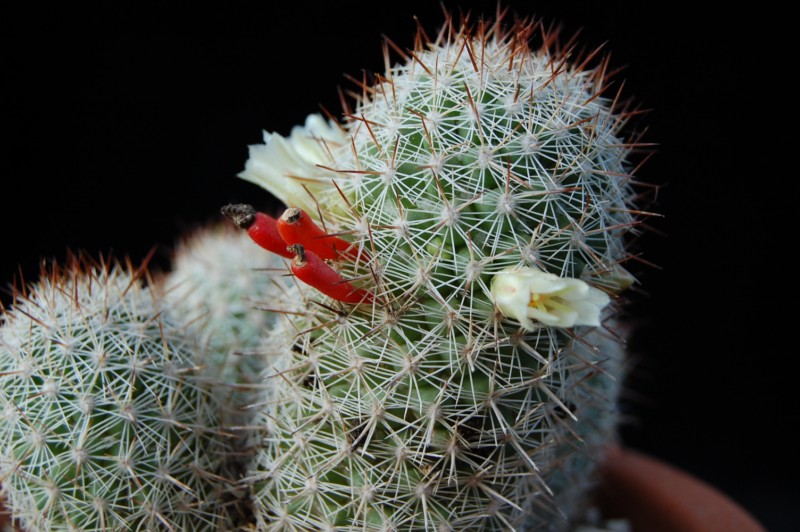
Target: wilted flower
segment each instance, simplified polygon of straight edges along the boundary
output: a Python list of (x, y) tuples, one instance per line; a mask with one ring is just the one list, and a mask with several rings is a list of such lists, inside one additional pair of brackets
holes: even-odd
[(517, 319), (527, 329), (535, 328), (531, 320), (535, 320), (545, 325), (566, 328), (581, 325), (600, 326), (600, 311), (611, 301), (607, 294), (578, 279), (561, 277), (530, 267), (523, 268), (509, 268), (495, 275), (493, 280), (491, 289), (496, 305), (507, 316)]
[(298, 207), (309, 212), (316, 212), (315, 203), (310, 195), (331, 185), (331, 179), (336, 175), (318, 166), (331, 162), (329, 151), (344, 143), (346, 139), (342, 131), (332, 122), (328, 122), (319, 114), (308, 115), (304, 126), (294, 126), (288, 139), (276, 133), (263, 132), (264, 144), (249, 146), (249, 156), (244, 171), (238, 176), (265, 188), (289, 207)]

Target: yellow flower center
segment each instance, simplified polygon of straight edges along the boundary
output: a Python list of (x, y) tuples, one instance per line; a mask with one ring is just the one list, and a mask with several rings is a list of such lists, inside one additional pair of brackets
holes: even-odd
[(559, 301), (556, 295), (542, 294), (532, 292), (530, 296), (529, 307), (537, 309), (546, 313), (552, 313), (551, 310), (564, 310), (570, 307)]

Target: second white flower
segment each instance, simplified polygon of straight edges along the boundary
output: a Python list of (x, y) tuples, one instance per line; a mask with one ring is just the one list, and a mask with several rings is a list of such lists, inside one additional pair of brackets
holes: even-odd
[(599, 326), (601, 310), (609, 303), (610, 299), (606, 293), (589, 285), (580, 279), (562, 277), (533, 268), (510, 268), (496, 274), (493, 280), (491, 289), (496, 305), (505, 315), (516, 319), (527, 329), (535, 329), (535, 321), (550, 326), (567, 328), (579, 325)]

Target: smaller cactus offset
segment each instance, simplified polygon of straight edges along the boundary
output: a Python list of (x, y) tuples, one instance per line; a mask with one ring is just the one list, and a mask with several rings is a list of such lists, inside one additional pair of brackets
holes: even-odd
[(254, 422), (257, 411), (254, 407), (268, 391), (259, 377), (266, 369), (266, 359), (262, 356), (264, 336), (275, 326), (279, 314), (273, 312), (276, 302), (285, 300), (293, 290), (294, 281), (288, 276), (274, 275), (285, 271), (285, 261), (275, 254), (261, 253), (254, 249), (247, 235), (226, 225), (198, 231), (180, 243), (174, 257), (172, 270), (163, 282), (164, 297), (172, 315), (182, 322), (204, 353), (202, 373), (212, 385), (219, 407), (219, 427), (231, 436), (230, 448), (221, 464), (220, 474), (231, 485), (225, 502), (238, 525), (249, 518), (249, 485), (239, 482), (248, 467), (262, 430)]
[(198, 231), (180, 243), (173, 259), (172, 270), (164, 280), (164, 298), (173, 315), (185, 323), (206, 353), (204, 360), (206, 374), (215, 377), (220, 385), (251, 384), (263, 367), (259, 349), (265, 331), (271, 329), (278, 315), (268, 311), (272, 302), (282, 299), (290, 288), (291, 280), (273, 274), (285, 271), (285, 263), (277, 255), (257, 252), (247, 236), (226, 225)]
[(203, 363), (185, 327), (173, 319), (156, 296), (130, 268), (75, 259), (65, 268), (55, 267), (36, 284), (17, 292), (13, 309), (4, 315), (0, 335), (0, 477), (7, 507), (25, 530), (214, 530), (227, 525), (219, 492), (225, 488), (217, 474), (229, 438), (221, 430), (211, 385), (198, 377)]

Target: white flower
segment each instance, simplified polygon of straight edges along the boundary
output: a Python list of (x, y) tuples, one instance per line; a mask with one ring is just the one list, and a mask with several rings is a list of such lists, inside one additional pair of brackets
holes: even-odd
[(336, 174), (317, 166), (331, 164), (330, 151), (346, 142), (345, 134), (332, 122), (328, 122), (319, 114), (308, 115), (304, 126), (294, 126), (288, 139), (276, 133), (263, 132), (264, 144), (249, 146), (249, 157), (244, 170), (238, 176), (263, 187), (289, 207), (298, 207), (308, 212), (317, 212), (314, 202), (304, 186), (313, 194), (329, 187)]
[(600, 311), (611, 301), (607, 294), (578, 279), (560, 277), (534, 268), (526, 267), (521, 269), (509, 268), (495, 275), (492, 284), (491, 291), (497, 306), (505, 315), (516, 319), (527, 329), (536, 328), (531, 320), (535, 320), (545, 325), (566, 328), (581, 325), (600, 326)]

